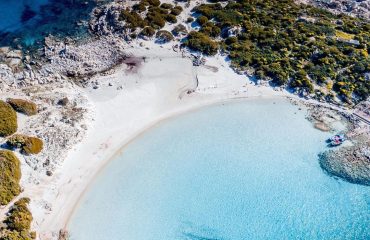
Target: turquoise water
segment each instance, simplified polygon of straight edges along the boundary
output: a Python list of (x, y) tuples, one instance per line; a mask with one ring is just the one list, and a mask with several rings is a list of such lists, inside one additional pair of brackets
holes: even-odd
[(317, 154), (325, 148), (325, 140), (329, 135), (313, 128), (304, 118), (305, 113), (285, 100), (254, 100), (215, 105), (168, 120), (149, 130), (127, 146), (119, 157), (114, 160), (102, 171), (83, 198), (69, 225), (72, 240), (231, 240), (258, 239), (370, 239), (370, 207), (370, 192), (368, 187), (347, 183), (324, 174), (319, 166)]

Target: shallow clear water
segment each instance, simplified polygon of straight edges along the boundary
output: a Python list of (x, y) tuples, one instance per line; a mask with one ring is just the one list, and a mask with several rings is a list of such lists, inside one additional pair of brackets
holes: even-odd
[(69, 225), (73, 240), (172, 240), (176, 239), (193, 240), (291, 239), (369, 239), (370, 192), (368, 187), (352, 184), (335, 179), (325, 174), (319, 166), (317, 154), (325, 148), (325, 140), (329, 135), (313, 128), (309, 122), (304, 119), (304, 112), (284, 100), (254, 100), (215, 105), (168, 120), (151, 129), (127, 146), (120, 157), (111, 162), (100, 174), (82, 200)]

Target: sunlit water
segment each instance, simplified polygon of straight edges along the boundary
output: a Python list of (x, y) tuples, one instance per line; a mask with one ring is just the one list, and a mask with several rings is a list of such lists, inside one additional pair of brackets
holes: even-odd
[(69, 225), (73, 240), (233, 240), (258, 239), (370, 239), (370, 208), (370, 192), (368, 187), (347, 183), (326, 175), (319, 166), (317, 154), (325, 148), (325, 140), (330, 134), (317, 131), (304, 117), (305, 113), (286, 101), (281, 100), (253, 100), (216, 105), (204, 108), (166, 121), (146, 132), (126, 147), (120, 156), (113, 161), (102, 171), (83, 198)]

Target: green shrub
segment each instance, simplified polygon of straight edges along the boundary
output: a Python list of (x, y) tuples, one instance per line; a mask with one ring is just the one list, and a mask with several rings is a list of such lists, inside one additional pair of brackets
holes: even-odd
[(144, 0), (149, 3), (149, 5), (158, 7), (161, 3), (159, 0)]
[(184, 44), (191, 49), (197, 51), (199, 51), (207, 55), (215, 55), (217, 52), (218, 48), (218, 44), (210, 39), (208, 36), (200, 32), (197, 32), (193, 31), (189, 33), (188, 38), (185, 42)]
[(139, 27), (142, 28), (146, 26), (147, 26), (148, 23), (144, 20), (142, 18), (139, 14), (133, 11), (123, 10), (120, 15), (119, 20), (124, 21), (126, 21), (126, 26), (132, 29), (135, 29)]
[(154, 11), (147, 14), (147, 21), (151, 24), (149, 25), (155, 29), (160, 29), (164, 27), (166, 22), (164, 17), (163, 16), (163, 15), (158, 12)]
[(12, 147), (20, 148), (22, 153), (26, 154), (27, 155), (33, 154), (37, 154), (41, 152), (43, 148), (43, 141), (40, 139), (36, 137), (32, 137), (20, 134), (14, 134), (7, 139), (7, 144)]
[(171, 11), (171, 15), (172, 14), (176, 16), (180, 15), (183, 10), (184, 9), (180, 6), (178, 6), (174, 7)]
[(201, 16), (197, 18), (197, 23), (198, 21), (199, 25), (203, 26), (204, 25), (208, 22), (208, 18), (205, 16)]
[(29, 198), (22, 198), (16, 202), (12, 207), (8, 214), (10, 214), (9, 215), (4, 222), (6, 223), (8, 229), (10, 230), (14, 230), (19, 232), (30, 229), (32, 220), (32, 215), (27, 206), (29, 204), (30, 200)]
[(8, 136), (16, 132), (18, 127), (17, 122), (17, 117), (16, 113), (10, 104), (0, 100), (0, 137)]
[(14, 153), (8, 150), (0, 150), (0, 205), (5, 205), (9, 203), (15, 196), (19, 195), (21, 189), (19, 183), (21, 177), (20, 160), (16, 157)]
[(204, 25), (203, 26), (200, 31), (201, 32), (202, 32), (211, 37), (215, 37), (213, 38), (220, 36), (221, 32), (221, 30), (217, 25), (216, 27), (213, 23), (209, 22)]
[(194, 20), (194, 18), (190, 17), (188, 17), (186, 21), (188, 23), (192, 23)]
[(175, 15), (169, 14), (165, 16), (167, 22), (173, 23), (177, 23), (177, 20)]
[(140, 36), (148, 37), (152, 37), (155, 33), (155, 32), (154, 28), (153, 28), (149, 26), (147, 27), (146, 27), (140, 32)]
[(146, 9), (146, 5), (141, 2), (137, 4), (134, 4), (132, 8), (132, 9), (139, 12), (144, 12)]
[(29, 205), (30, 199), (28, 198), (22, 198), (16, 202), (11, 208), (7, 215), (6, 220), (5, 218), (4, 222), (7, 227), (0, 230), (0, 240), (30, 240), (36, 238), (35, 232), (30, 232), (31, 223), (33, 219), (32, 215), (28, 208), (28, 203)]
[(162, 8), (167, 9), (172, 9), (173, 7), (173, 5), (168, 3), (163, 3), (159, 6)]
[(33, 102), (21, 99), (18, 99), (8, 98), (7, 101), (17, 112), (20, 112), (29, 116), (38, 114), (37, 113), (37, 105)]
[(185, 26), (181, 24), (180, 24), (176, 26), (175, 26), (173, 30), (172, 29), (172, 34), (176, 36), (177, 36), (181, 34), (187, 34), (188, 32)]
[(166, 43), (172, 41), (174, 39), (172, 34), (168, 31), (164, 30), (161, 30), (157, 32), (156, 37), (158, 41), (162, 43)]

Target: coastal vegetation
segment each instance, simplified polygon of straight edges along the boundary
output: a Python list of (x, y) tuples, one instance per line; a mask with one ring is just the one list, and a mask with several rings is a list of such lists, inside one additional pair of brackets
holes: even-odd
[(0, 150), (0, 205), (4, 205), (8, 204), (11, 200), (21, 192), (21, 189), (19, 183), (21, 177), (20, 160), (16, 157), (14, 153), (8, 150)]
[(37, 105), (33, 102), (27, 100), (10, 98), (8, 100), (7, 98), (7, 103), (8, 103), (17, 111), (29, 116), (37, 114)]
[[(177, 21), (176, 15), (177, 17), (183, 10), (181, 6), (174, 6), (171, 4), (165, 3), (161, 4), (160, 0), (142, 0), (138, 3), (133, 5), (132, 10), (126, 9), (121, 12), (119, 20), (124, 21), (127, 28), (133, 31), (139, 28), (143, 28), (143, 30), (146, 28), (151, 27), (151, 29), (158, 30), (165, 26), (166, 22), (171, 23), (176, 23)], [(151, 36), (155, 35), (153, 33)]]
[(171, 33), (171, 32), (165, 30), (161, 30), (156, 33), (156, 35), (157, 41), (161, 43), (166, 43), (172, 41), (174, 38), (172, 34)]
[(29, 198), (22, 198), (15, 202), (11, 208), (5, 220), (4, 221), (5, 227), (0, 228), (0, 240), (30, 240), (36, 238), (36, 233), (30, 231), (31, 225), (33, 218), (31, 213), (28, 207), (30, 200)]
[(17, 122), (17, 117), (16, 113), (10, 104), (7, 103), (1, 100), (0, 101), (0, 137), (8, 136), (16, 132), (18, 127)]
[(370, 23), (364, 20), (341, 14), (335, 15), (327, 11), (310, 6), (295, 4), (293, 0), (273, 0), (269, 1), (257, 0), (238, 0), (236, 1), (228, 1), (225, 6), (218, 3), (204, 4), (194, 7), (193, 12), (198, 16), (196, 21), (200, 26), (199, 32), (190, 32), (184, 45), (192, 49), (208, 55), (213, 55), (217, 53), (218, 49), (226, 53), (231, 60), (231, 66), (238, 70), (252, 73), (261, 79), (270, 79), (274, 85), (286, 86), (302, 94), (310, 94), (314, 93), (330, 101), (334, 92), (344, 101), (348, 102), (367, 99), (370, 94), (370, 60), (368, 56), (370, 49)]
[(20, 148), (22, 153), (28, 155), (33, 154), (37, 154), (41, 152), (43, 148), (43, 141), (40, 139), (36, 137), (28, 136), (21, 134), (15, 134), (7, 138), (7, 145), (14, 148)]

